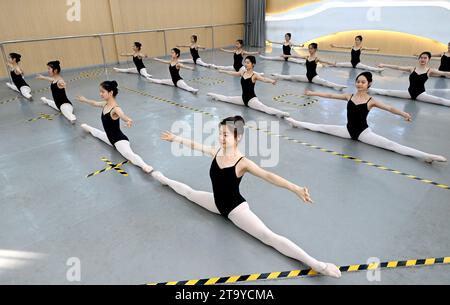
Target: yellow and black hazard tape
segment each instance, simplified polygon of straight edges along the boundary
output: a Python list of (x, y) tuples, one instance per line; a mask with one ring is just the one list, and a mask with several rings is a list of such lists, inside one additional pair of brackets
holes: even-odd
[[(258, 273), (253, 274), (232, 276), (208, 278), (197, 280), (189, 280), (168, 282), (156, 283), (151, 283), (146, 285), (162, 285), (193, 286), (225, 284), (242, 283), (246, 283), (265, 280), (272, 280), (318, 276), (317, 272), (311, 269), (305, 269), (303, 270), (297, 270), (280, 272)], [(391, 261), (380, 263), (363, 264), (351, 265), (339, 267), (340, 273), (347, 273), (385, 269), (393, 269), (403, 267), (408, 268), (420, 266), (426, 266), (450, 264), (450, 257), (441, 257), (439, 258), (433, 258), (409, 260), (397, 261)]]
[[(289, 93), (285, 93), (285, 94), (277, 96), (273, 98), (273, 101), (280, 103), (282, 103), (301, 108), (317, 103), (320, 100), (304, 95), (300, 95)], [(299, 99), (303, 99), (307, 103), (301, 104), (296, 102), (288, 101), (285, 100), (286, 97), (294, 97)]]
[(49, 114), (41, 113), (40, 114), (38, 117), (34, 118), (28, 120), (28, 122), (35, 122), (39, 120), (44, 119), (50, 121), (54, 120), (52, 119), (62, 114), (58, 113), (54, 114)]
[[(80, 80), (84, 79), (97, 78), (104, 74), (104, 70), (102, 69), (94, 69), (96, 70), (80, 72), (77, 77), (68, 80), (66, 83), (71, 83)], [(22, 96), (19, 92), (16, 97), (10, 98), (6, 100), (0, 101), (0, 105), (2, 105), (13, 102), (19, 100)], [(48, 86), (46, 87), (35, 90), (32, 91), (32, 94), (36, 94), (50, 91), (50, 87)]]
[(129, 175), (125, 171), (121, 169), (122, 166), (128, 163), (128, 160), (122, 162), (117, 164), (115, 164), (110, 161), (106, 158), (102, 157), (101, 160), (110, 166), (103, 169), (92, 173), (86, 176), (86, 178), (88, 178), (96, 176), (102, 173), (110, 170), (114, 170), (119, 173), (123, 176), (128, 177)]
[[(450, 186), (445, 184), (436, 182), (432, 180), (421, 178), (417, 176), (371, 162), (355, 157), (315, 145), (284, 135), (274, 133), (270, 131), (247, 125), (246, 128), (247, 128), (262, 132), (274, 137), (278, 137), (287, 141), (294, 143), (303, 145), (303, 146), (321, 151), (343, 159), (350, 160), (358, 164), (362, 164), (398, 175), (417, 181), (435, 186), (441, 189), (445, 189), (450, 190)], [(156, 100), (181, 108), (196, 112), (216, 119), (220, 119), (218, 116), (197, 108), (178, 103), (161, 97), (155, 96), (143, 91), (123, 87), (123, 89), (145, 96), (150, 97)]]
[(188, 81), (191, 82), (197, 83), (208, 86), (211, 86), (224, 83), (224, 80), (215, 78), (205, 77), (197, 77), (199, 78), (195, 78)]

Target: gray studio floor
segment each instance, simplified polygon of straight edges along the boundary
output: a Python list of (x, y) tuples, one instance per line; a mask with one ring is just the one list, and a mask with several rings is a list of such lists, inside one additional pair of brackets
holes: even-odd
[[(162, 186), (137, 168), (128, 164), (122, 166), (129, 178), (111, 170), (87, 179), (88, 174), (106, 167), (101, 158), (105, 157), (116, 163), (124, 160), (116, 151), (82, 131), (79, 124), (86, 123), (101, 129), (100, 110), (76, 103), (74, 99), (77, 94), (98, 98), (98, 85), (105, 76), (81, 73), (94, 68), (64, 73), (65, 80), (78, 79), (68, 83), (68, 95), (74, 101), (78, 123), (73, 127), (62, 116), (28, 122), (41, 114), (56, 114), (39, 100), (41, 96), (51, 97), (48, 91), (35, 94), (34, 103), (22, 99), (10, 100), (18, 95), (0, 85), (0, 174), (0, 284), (70, 284), (66, 279), (68, 259), (74, 257), (81, 259), (81, 284), (139, 284), (301, 269), (306, 267), (282, 255), (242, 232), (222, 217), (213, 215)], [(289, 238), (318, 259), (342, 265), (363, 264), (372, 256), (384, 261), (450, 256), (450, 190), (346, 159), (279, 137), (279, 162), (271, 170), (296, 183), (308, 186), (315, 201), (314, 206), (306, 206), (292, 194), (248, 175), (243, 179), (241, 191), (257, 215), (274, 231)], [(136, 125), (125, 130), (136, 153), (168, 177), (187, 183), (196, 189), (211, 191), (208, 157), (176, 157), (172, 155), (170, 144), (159, 140), (160, 131), (171, 129), (175, 121), (194, 122), (195, 111), (179, 106), (184, 105), (211, 113), (215, 117), (203, 116), (204, 122), (238, 114), (250, 121), (278, 122), (277, 118), (238, 106), (210, 101), (206, 96), (207, 91), (240, 96), (240, 80), (199, 66), (193, 71), (184, 70), (181, 74), (189, 84), (200, 89), (198, 96), (171, 87), (147, 83), (142, 77), (110, 72), (122, 88), (117, 100)], [(450, 158), (450, 108), (386, 97), (378, 98), (411, 113), (415, 120), (408, 124), (400, 118), (379, 110), (371, 111), (369, 122), (375, 132), (406, 145)], [(281, 122), (279, 134), (442, 184), (450, 185), (450, 165), (446, 163), (429, 164), (361, 143), (298, 129)], [(258, 83), (256, 91), (262, 102), (289, 112), (295, 119), (330, 124), (345, 124), (345, 102), (324, 100), (305, 107), (273, 101), (274, 97), (288, 93), (301, 95), (306, 87), (329, 92), (334, 91), (319, 86), (280, 81), (277, 86)], [(381, 282), (368, 282), (365, 273), (346, 273), (340, 281), (321, 277), (262, 282), (274, 284), (401, 284), (450, 283), (449, 266), (436, 266), (382, 271)], [(407, 74), (391, 70), (375, 76), (374, 87), (407, 89)], [(305, 66), (292, 63), (259, 61), (255, 70), (268, 73), (304, 74)], [(359, 70), (324, 68), (318, 71), (323, 78), (352, 86)], [(426, 85), (437, 95), (450, 98), (450, 79), (431, 78)], [(203, 52), (203, 61), (229, 65), (232, 61), (230, 54)], [(363, 61), (372, 64), (379, 62), (414, 64), (415, 60), (363, 55)], [(153, 62), (145, 62), (155, 78), (168, 78), (168, 66)], [(322, 57), (347, 61), (349, 54), (323, 53)], [(28, 78), (33, 90), (45, 89), (48, 84)], [(303, 97), (285, 96), (284, 101), (305, 104)], [(260, 132), (259, 139), (276, 139)], [(198, 82), (189, 81), (200, 77), (211, 78)], [(145, 95), (179, 103), (175, 105)], [(210, 85), (219, 79), (225, 82)], [(259, 163), (259, 157), (250, 158)]]

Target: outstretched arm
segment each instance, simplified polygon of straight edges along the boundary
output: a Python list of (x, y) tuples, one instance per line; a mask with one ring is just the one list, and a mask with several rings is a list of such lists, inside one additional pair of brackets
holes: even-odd
[(411, 71), (415, 68), (414, 67), (408, 66), (404, 66), (392, 65), (379, 63), (381, 64), (376, 65), (381, 68), (389, 68), (398, 70), (408, 72), (413, 72)]
[(76, 99), (78, 101), (82, 103), (83, 103), (96, 107), (101, 108), (105, 107), (106, 103), (105, 101), (101, 102), (100, 102), (93, 100), (87, 99), (86, 97), (82, 96), (77, 96)]
[(135, 55), (131, 53), (123, 53), (119, 56), (128, 57), (132, 57)]
[(117, 114), (121, 120), (122, 119), (126, 124), (126, 126), (130, 128), (131, 127), (133, 123), (132, 119), (125, 115), (125, 114), (120, 107), (117, 107), (113, 109), (113, 113)]
[(36, 77), (37, 80), (45, 80), (51, 82), (55, 81), (54, 80), (53, 78), (41, 75), (42, 74), (38, 74)]
[(218, 72), (226, 74), (233, 76), (240, 76), (242, 75), (241, 72), (230, 71), (224, 70), (218, 70)]
[(433, 76), (444, 76), (448, 78), (450, 78), (450, 72), (440, 71), (436, 69), (430, 69), (430, 75)]
[(185, 146), (187, 146), (194, 150), (200, 151), (213, 157), (215, 154), (215, 148), (211, 146), (207, 146), (188, 139), (178, 136), (175, 135), (168, 131), (161, 133), (161, 139), (170, 142), (174, 142), (179, 143)]
[(242, 51), (243, 55), (258, 55), (262, 53), (258, 51), (256, 52), (243, 51), (243, 53)]
[(323, 64), (325, 64), (331, 66), (336, 66), (336, 62), (331, 62), (323, 60), (318, 58), (317, 61)]
[(177, 45), (176, 47), (180, 48), (181, 47), (187, 48), (188, 46), (190, 49), (190, 45)]
[(376, 52), (380, 51), (380, 48), (371, 48), (363, 47), (362, 50), (373, 51), (378, 51)]
[(190, 70), (193, 70), (191, 71), (196, 70), (194, 68), (180, 63), (178, 63), (178, 67)]
[(172, 62), (165, 60), (161, 59), (154, 57), (156, 58), (151, 58), (154, 60), (162, 63), (169, 64)]
[(247, 172), (268, 182), (279, 187), (284, 188), (294, 193), (299, 197), (306, 203), (313, 203), (308, 190), (306, 187), (301, 187), (275, 174), (263, 169), (250, 160), (245, 158), (243, 161), (244, 171)]
[(229, 50), (221, 48), (220, 50), (224, 52), (230, 53), (234, 53), (236, 51), (234, 50)]
[(255, 73), (255, 77), (257, 81), (258, 80), (266, 83), (270, 83), (274, 85), (277, 83), (277, 80), (272, 79), (265, 77), (264, 77), (261, 75), (257, 73)]
[(349, 94), (338, 94), (330, 93), (314, 92), (309, 90), (305, 90), (305, 95), (310, 96), (314, 96), (326, 98), (336, 99), (340, 100), (344, 100), (348, 101), (350, 99), (351, 95)]
[(331, 47), (334, 48), (348, 49), (352, 49), (353, 47), (354, 46), (339, 45), (334, 44), (330, 44)]
[(398, 115), (402, 117), (407, 121), (411, 121), (412, 119), (411, 115), (410, 114), (400, 110), (390, 105), (388, 105), (380, 101), (373, 99), (372, 100), (372, 107), (375, 107), (392, 113), (396, 115)]

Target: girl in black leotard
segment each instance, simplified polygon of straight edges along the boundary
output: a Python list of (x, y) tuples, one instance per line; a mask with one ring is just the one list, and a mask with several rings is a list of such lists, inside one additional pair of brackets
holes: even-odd
[(220, 66), (213, 64), (211, 64), (211, 68), (217, 69), (221, 70), (234, 71), (238, 72), (242, 70), (246, 70), (243, 64), (244, 56), (251, 55), (257, 55), (261, 53), (259, 52), (249, 52), (244, 50), (243, 47), (243, 40), (237, 40), (236, 42), (235, 49), (233, 50), (220, 49), (221, 51), (229, 53), (233, 53), (233, 58), (234, 62), (232, 66)]
[(308, 46), (309, 52), (309, 56), (298, 56), (306, 60), (306, 70), (307, 68), (306, 76), (300, 75), (294, 75), (270, 74), (278, 79), (288, 80), (313, 83), (327, 87), (333, 88), (337, 90), (342, 90), (348, 86), (343, 85), (339, 85), (328, 81), (319, 77), (316, 70), (318, 62), (334, 67), (335, 63), (328, 62), (317, 57), (317, 50), (318, 46), (317, 43), (312, 43)]
[(111, 146), (115, 147), (119, 153), (133, 164), (141, 168), (144, 172), (149, 173), (154, 169), (151, 166), (145, 163), (142, 158), (133, 152), (130, 146), (129, 139), (122, 132), (120, 128), (120, 120), (126, 121), (126, 127), (131, 127), (133, 122), (122, 110), (117, 103), (115, 99), (118, 93), (118, 85), (116, 81), (105, 81), (100, 86), (100, 95), (103, 100), (102, 102), (91, 100), (79, 95), (76, 99), (81, 102), (95, 107), (102, 108), (101, 118), (103, 126), (105, 132), (92, 127), (86, 124), (82, 124), (81, 126), (85, 131), (90, 133), (95, 137), (101, 140)]
[(292, 54), (292, 48), (295, 47), (303, 47), (304, 45), (302, 44), (298, 45), (294, 45), (291, 41), (292, 36), (291, 33), (286, 33), (285, 36), (285, 41), (283, 42), (277, 42), (269, 41), (269, 43), (275, 44), (282, 45), (283, 54), (279, 56), (266, 56), (260, 55), (260, 58), (267, 60), (286, 61), (302, 64), (305, 64), (305, 60), (297, 58), (295, 58)]
[(148, 55), (141, 52), (142, 48), (142, 44), (139, 42), (135, 42), (132, 48), (133, 49), (133, 53), (121, 54), (121, 56), (128, 57), (132, 57), (133, 59), (133, 63), (134, 63), (136, 67), (135, 68), (121, 69), (117, 68), (113, 68), (116, 72), (127, 73), (139, 74), (147, 78), (153, 76), (149, 74), (143, 62), (143, 58), (148, 58)]
[(279, 117), (284, 117), (289, 116), (289, 113), (264, 105), (256, 96), (254, 89), (256, 81), (261, 81), (267, 83), (276, 84), (276, 80), (269, 79), (264, 77), (259, 74), (254, 72), (254, 65), (256, 64), (256, 60), (254, 56), (248, 56), (245, 60), (245, 70), (237, 72), (222, 70), (218, 71), (224, 73), (234, 76), (241, 76), (242, 96), (228, 96), (212, 93), (208, 93), (209, 96), (216, 100), (239, 105), (243, 105), (259, 111), (261, 111), (271, 115), (275, 115)]
[(408, 66), (401, 66), (384, 64), (380, 64), (377, 66), (400, 70), (410, 73), (409, 79), (410, 83), (408, 90), (391, 90), (370, 88), (369, 93), (383, 95), (407, 99), (411, 99), (429, 103), (447, 106), (450, 106), (450, 100), (443, 98), (427, 94), (425, 88), (425, 84), (429, 76), (445, 76), (450, 77), (450, 72), (444, 72), (428, 67), (428, 64), (431, 57), (431, 52), (423, 52), (419, 57), (419, 63), (416, 67)]
[(199, 50), (205, 50), (206, 48), (201, 46), (197, 43), (198, 39), (197, 35), (192, 35), (190, 45), (180, 45), (176, 46), (179, 48), (183, 47), (190, 48), (190, 52), (192, 57), (192, 59), (187, 59), (179, 60), (180, 63), (187, 63), (199, 65), (206, 67), (210, 67), (212, 65), (206, 63), (201, 59), (199, 54)]
[(378, 108), (403, 117), (407, 121), (411, 121), (411, 116), (409, 114), (376, 100), (369, 96), (368, 90), (372, 82), (372, 74), (369, 72), (362, 72), (356, 79), (357, 94), (335, 94), (306, 91), (305, 94), (309, 96), (315, 96), (335, 99), (347, 101), (347, 126), (315, 124), (297, 121), (291, 118), (285, 120), (294, 127), (298, 127), (329, 134), (340, 137), (349, 139), (358, 140), (367, 144), (375, 146), (396, 152), (400, 154), (418, 158), (430, 163), (434, 161), (445, 162), (446, 160), (444, 157), (423, 152), (397, 143), (380, 136), (371, 131), (367, 123), (367, 117), (371, 108)]
[(169, 65), (169, 72), (171, 76), (171, 79), (161, 79), (147, 78), (147, 80), (153, 83), (161, 84), (178, 87), (178, 88), (197, 94), (198, 90), (189, 86), (182, 78), (179, 73), (180, 68), (184, 68), (189, 70), (193, 70), (194, 68), (185, 65), (180, 63), (179, 59), (181, 52), (178, 48), (171, 49), (171, 57), (172, 57), (171, 61), (168, 61), (157, 58), (152, 58), (155, 60)]
[(352, 46), (345, 46), (341, 45), (331, 44), (331, 47), (336, 48), (347, 49), (351, 49), (351, 62), (346, 62), (336, 63), (336, 67), (342, 67), (355, 68), (362, 69), (374, 72), (381, 72), (385, 70), (382, 68), (372, 67), (361, 63), (360, 60), (361, 51), (379, 51), (379, 48), (370, 48), (362, 47), (362, 43), (363, 37), (359, 35), (355, 37), (355, 44)]
[(73, 125), (76, 121), (76, 117), (73, 113), (74, 109), (72, 104), (68, 98), (66, 94), (66, 84), (64, 80), (60, 75), (61, 69), (59, 61), (52, 61), (47, 64), (49, 77), (43, 76), (39, 74), (36, 78), (40, 80), (46, 80), (51, 82), (51, 86), (50, 86), (53, 98), (53, 101), (43, 96), (41, 99), (44, 103), (56, 110), (61, 112)]
[(168, 185), (172, 189), (189, 200), (216, 214), (220, 214), (228, 219), (239, 228), (266, 244), (274, 248), (283, 254), (306, 264), (315, 270), (325, 275), (337, 278), (341, 276), (339, 269), (333, 264), (321, 262), (310, 256), (298, 246), (286, 238), (276, 234), (269, 229), (264, 224), (251, 210), (244, 197), (240, 194), (239, 185), (245, 173), (249, 173), (277, 186), (290, 190), (307, 203), (312, 203), (309, 193), (307, 188), (298, 186), (276, 175), (261, 168), (242, 154), (237, 147), (243, 137), (244, 129), (244, 121), (242, 117), (236, 116), (224, 120), (219, 124), (220, 132), (219, 138), (220, 144), (220, 149), (210, 146), (206, 146), (175, 135), (169, 132), (161, 134), (162, 139), (171, 142), (176, 142), (211, 156), (213, 159), (210, 171), (213, 193), (194, 190), (186, 184), (167, 178), (159, 172), (152, 173), (153, 177), (164, 185)]
[(8, 59), (7, 64), (10, 70), (11, 79), (13, 83), (12, 84), (8, 82), (6, 84), (9, 88), (13, 90), (22, 94), (26, 98), (30, 100), (32, 97), (31, 93), (31, 89), (24, 79), (23, 71), (19, 65), (19, 63), (21, 60), (21, 55), (17, 53), (10, 53)]

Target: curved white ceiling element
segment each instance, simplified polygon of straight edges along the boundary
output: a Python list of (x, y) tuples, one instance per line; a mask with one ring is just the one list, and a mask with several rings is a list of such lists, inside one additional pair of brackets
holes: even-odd
[(450, 1), (406, 1), (392, 0), (393, 1), (382, 0), (378, 1), (370, 0), (364, 1), (328, 1), (321, 3), (317, 3), (304, 6), (295, 9), (289, 12), (285, 13), (269, 15), (266, 16), (266, 21), (275, 21), (298, 20), (310, 17), (321, 13), (331, 9), (340, 8), (355, 8), (398, 7), (437, 7), (449, 10), (450, 12)]

